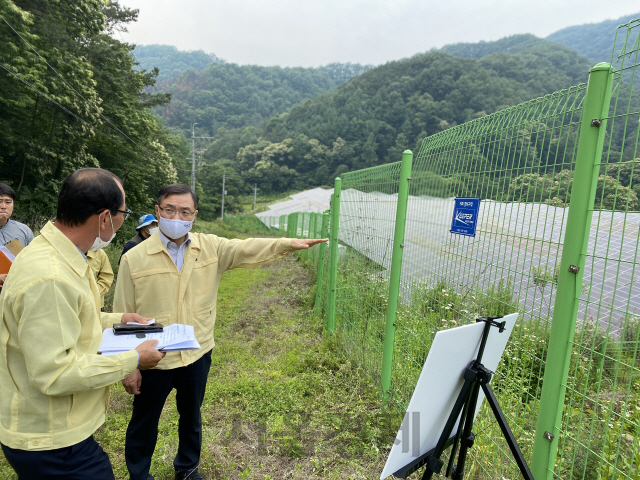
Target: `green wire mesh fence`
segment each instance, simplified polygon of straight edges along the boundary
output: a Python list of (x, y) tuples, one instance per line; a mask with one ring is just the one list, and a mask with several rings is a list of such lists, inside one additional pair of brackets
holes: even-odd
[[(268, 236), (285, 236), (291, 238), (321, 238), (322, 222), (322, 214), (314, 212), (297, 212), (290, 214), (277, 217), (270, 217), (266, 216), (258, 217), (251, 215), (238, 215), (225, 217), (224, 224), (231, 229), (237, 232), (249, 234), (258, 234)], [(316, 264), (318, 263), (321, 249), (302, 250), (299, 254), (303, 259), (308, 260)]]
[(591, 223), (591, 231), (585, 265), (585, 276), (580, 303), (578, 325), (572, 345), (572, 357), (561, 429), (561, 442), (554, 477), (573, 479), (640, 479), (640, 361), (638, 349), (640, 330), (640, 254), (638, 240), (640, 236), (640, 153), (638, 146), (640, 127), (640, 89), (635, 85), (640, 48), (640, 21), (636, 20), (618, 28), (611, 61), (616, 72), (603, 154), (599, 167), (599, 175)]
[[(383, 383), (385, 367), (391, 370), (391, 384), (382, 386), (390, 407), (404, 413), (436, 331), (476, 321), (476, 317), (519, 313), (518, 321), (492, 384), (497, 397), (536, 478), (587, 479), (640, 479), (640, 246), (640, 90), (634, 87), (640, 51), (640, 19), (619, 28), (611, 61), (614, 71), (612, 98), (602, 95), (600, 119), (587, 104), (588, 89), (585, 83), (460, 125), (425, 139), (412, 165), (408, 198), (399, 199), (401, 162), (344, 174), (339, 202), (331, 202), (338, 232), (332, 232), (325, 213), (328, 236), (340, 240), (334, 259), (327, 249), (304, 253), (318, 268), (316, 310), (352, 358)], [(517, 478), (518, 470), (489, 409), (485, 405), (476, 420), (477, 438), (465, 478), (482, 479)], [(314, 238), (322, 236), (322, 214), (297, 214), (260, 220), (271, 233)], [(392, 314), (389, 299), (392, 250), (399, 202), (407, 202), (405, 225), (398, 306)], [(454, 197), (482, 198), (475, 237), (451, 234)], [(564, 297), (571, 276), (562, 269), (571, 253), (579, 256), (572, 294)], [(383, 344), (393, 320), (391, 364), (383, 366)], [(559, 344), (565, 364), (546, 364), (554, 344)], [(567, 228), (570, 214), (585, 217), (585, 229)], [(550, 335), (558, 325), (567, 325), (567, 342)], [(546, 400), (559, 414), (544, 412), (539, 408)], [(611, 78), (608, 66), (600, 66), (601, 78)], [(329, 276), (335, 266), (334, 290)], [(580, 182), (573, 183), (580, 163)], [(599, 139), (590, 145), (586, 136)], [(591, 148), (591, 160), (583, 153)], [(563, 304), (575, 304), (574, 311)]]
[(336, 332), (346, 351), (374, 376), (380, 376), (388, 296), (388, 286), (386, 274), (390, 270), (393, 243), (396, 208), (399, 185), (400, 165), (396, 163), (344, 174), (342, 178), (339, 233), (341, 244), (338, 250), (335, 310)]
[(276, 234), (279, 232), (277, 223), (275, 222), (266, 223), (261, 221), (258, 217), (251, 215), (237, 215), (233, 216), (226, 216), (223, 223), (237, 232), (253, 234), (262, 234), (267, 235)]
[[(546, 350), (546, 341), (554, 298), (553, 277), (561, 250), (567, 193), (560, 179), (571, 180), (585, 86), (581, 85), (455, 127), (426, 139), (414, 163), (408, 208), (401, 290), (404, 301), (398, 312), (392, 386), (399, 408), (407, 405), (434, 336), (439, 330), (473, 322), (479, 316), (499, 316), (519, 311), (520, 317), (493, 383), (505, 414), (526, 457), (530, 458)], [(519, 474), (489, 409), (483, 409), (478, 422), (478, 439), (473, 451), (474, 461), (469, 467), (475, 478), (498, 478)], [(476, 235), (472, 237), (451, 234), (454, 197), (480, 197), (482, 201)]]

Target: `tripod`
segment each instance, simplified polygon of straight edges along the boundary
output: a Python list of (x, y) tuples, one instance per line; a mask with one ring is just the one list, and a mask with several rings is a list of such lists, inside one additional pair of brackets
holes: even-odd
[[(477, 358), (469, 364), (464, 373), (464, 383), (435, 448), (426, 460), (427, 467), (421, 480), (430, 480), (434, 473), (440, 473), (444, 463), (440, 458), (445, 448), (450, 444), (452, 431), (459, 417), (460, 424), (453, 440), (453, 445), (450, 458), (445, 476), (450, 477), (454, 480), (463, 480), (467, 452), (474, 444), (475, 436), (472, 432), (476, 405), (481, 387), (513, 455), (522, 475), (525, 480), (534, 480), (528, 466), (489, 384), (493, 373), (484, 367), (481, 362), (491, 326), (498, 327), (500, 334), (504, 330), (505, 322), (496, 322), (497, 317), (480, 317), (476, 321), (485, 323), (481, 342)], [(460, 449), (457, 465), (453, 464), (459, 443)]]

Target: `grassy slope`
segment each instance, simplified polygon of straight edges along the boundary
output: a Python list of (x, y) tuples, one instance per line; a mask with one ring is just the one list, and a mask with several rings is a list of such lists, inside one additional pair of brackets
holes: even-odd
[[(377, 479), (392, 438), (388, 417), (380, 410), (372, 381), (348, 362), (330, 342), (323, 342), (321, 322), (311, 316), (313, 287), (309, 272), (295, 256), (288, 256), (271, 265), (255, 269), (232, 271), (224, 274), (218, 297), (218, 318), (215, 330), (216, 344), (203, 410), (204, 434), (200, 471), (209, 479)], [(119, 384), (112, 388), (107, 422), (95, 435), (110, 456), (117, 478), (127, 478), (123, 455), (125, 430), (130, 416), (132, 399)], [(172, 393), (161, 418), (159, 438), (151, 473), (158, 479), (173, 479), (172, 463), (177, 447), (177, 414)], [(11, 478), (11, 469), (0, 455), (0, 478)]]

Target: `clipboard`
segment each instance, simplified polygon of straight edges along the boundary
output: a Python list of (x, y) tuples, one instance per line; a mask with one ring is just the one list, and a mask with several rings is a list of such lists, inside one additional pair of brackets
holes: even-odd
[(0, 274), (7, 274), (15, 258), (24, 248), (20, 242), (16, 239), (15, 239), (0, 247)]

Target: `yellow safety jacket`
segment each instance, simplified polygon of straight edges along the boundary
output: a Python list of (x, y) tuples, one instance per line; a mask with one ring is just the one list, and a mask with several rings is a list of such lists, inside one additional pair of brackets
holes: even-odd
[(222, 273), (229, 269), (262, 265), (275, 260), (292, 251), (290, 239), (261, 239), (231, 240), (209, 234), (191, 233), (191, 242), (185, 253), (184, 264), (180, 273), (156, 232), (143, 243), (128, 251), (122, 258), (116, 283), (114, 311), (134, 312), (149, 318), (154, 318), (165, 326), (176, 323), (193, 325), (196, 337), (201, 346), (200, 350), (167, 353), (156, 368), (161, 369), (171, 369), (188, 365), (196, 361), (214, 346), (214, 327), (216, 316), (216, 300)]
[(94, 274), (100, 295), (101, 308), (104, 307), (104, 296), (109, 291), (114, 279), (114, 274), (107, 255), (103, 249), (93, 252), (91, 251), (87, 252), (87, 262)]
[(0, 299), (0, 442), (12, 448), (27, 450), (47, 450), (65, 447), (84, 441), (104, 422), (108, 399), (108, 385), (123, 379), (137, 368), (138, 354), (133, 350), (119, 355), (103, 356), (97, 354), (103, 329), (121, 321), (121, 314), (100, 314), (100, 296), (92, 271), (74, 244), (51, 223), (47, 223), (39, 235), (16, 258), (5, 282)]

